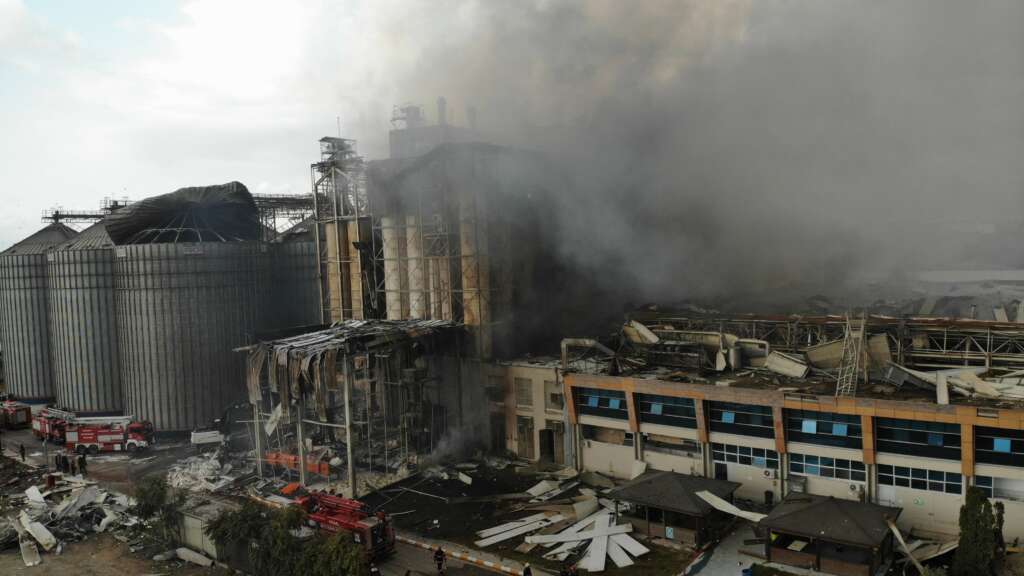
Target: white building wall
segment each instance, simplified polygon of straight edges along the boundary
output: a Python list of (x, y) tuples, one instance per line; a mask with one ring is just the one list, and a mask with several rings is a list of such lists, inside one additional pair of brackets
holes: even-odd
[[(1004, 537), (1009, 543), (1017, 539), (1024, 541), (1024, 499), (993, 498), (993, 502), (1001, 502), (1005, 508), (1004, 519)], [(1012, 483), (1024, 483), (1024, 469), (1012, 467), (986, 464), (975, 464), (975, 474), (979, 476), (987, 476), (997, 479), (1003, 479)]]
[(702, 456), (699, 453), (692, 456), (686, 456), (653, 451), (645, 449), (643, 453), (643, 459), (648, 465), (649, 469), (664, 471), (668, 471), (697, 476), (704, 476)]
[[(903, 509), (897, 524), (904, 532), (912, 530), (918, 534), (944, 538), (959, 535), (959, 510), (964, 500), (962, 494), (958, 495), (894, 486), (878, 485), (876, 500), (879, 504), (897, 506)], [(912, 456), (878, 453), (877, 464), (899, 466), (956, 473), (961, 472), (961, 462), (957, 461), (927, 458), (916, 458)]]
[(635, 447), (604, 443), (593, 440), (583, 439), (581, 453), (583, 470), (597, 472), (618, 479), (629, 479), (631, 475), (635, 451)]
[[(741, 487), (734, 493), (737, 497), (751, 500), (757, 502), (763, 502), (766, 491), (771, 490), (774, 494), (774, 501), (778, 503), (783, 495), (781, 489), (782, 462), (780, 457), (780, 470), (769, 469), (735, 463), (725, 463), (728, 475), (727, 480), (741, 483)], [(711, 442), (771, 450), (776, 450), (775, 440), (768, 438), (760, 438), (716, 432), (711, 432), (709, 438)], [(709, 476), (714, 476), (714, 467), (716, 463), (712, 462)]]
[[(865, 470), (865, 481), (861, 482), (852, 480), (829, 478), (814, 475), (804, 474), (799, 475), (806, 478), (806, 491), (813, 494), (852, 500), (861, 500), (861, 494), (867, 495), (867, 470)], [(863, 454), (861, 450), (823, 446), (813, 444), (799, 443), (792, 442), (787, 445), (788, 452), (806, 455), (863, 462)], [(787, 477), (795, 476), (797, 475), (788, 471), (788, 455), (787, 457)]]

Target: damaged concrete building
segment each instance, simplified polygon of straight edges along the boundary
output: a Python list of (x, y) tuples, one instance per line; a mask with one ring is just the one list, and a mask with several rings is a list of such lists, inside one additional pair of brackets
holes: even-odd
[[(1021, 405), (1021, 363), (1024, 359), (1024, 331), (1019, 324), (964, 319), (869, 316), (858, 321), (840, 317), (699, 316), (640, 312), (624, 325), (618, 340), (607, 345), (580, 339), (566, 342), (561, 370), (577, 467), (628, 480), (644, 469), (667, 470), (740, 483), (736, 496), (769, 507), (796, 491), (901, 508), (898, 525), (905, 531), (947, 540), (959, 533), (958, 518), (967, 487), (975, 485), (1006, 506), (1006, 538), (1024, 537), (1024, 409)], [(701, 359), (697, 367), (681, 367), (692, 354)], [(660, 354), (665, 348), (684, 357), (673, 361)]]

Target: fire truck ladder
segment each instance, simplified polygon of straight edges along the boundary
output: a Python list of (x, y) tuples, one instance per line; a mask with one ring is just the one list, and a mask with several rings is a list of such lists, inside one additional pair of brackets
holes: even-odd
[(864, 347), (864, 328), (865, 324), (863, 314), (860, 319), (852, 321), (847, 317), (842, 359), (839, 368), (836, 389), (836, 397), (852, 397), (856, 395), (858, 377), (862, 367), (862, 359)]

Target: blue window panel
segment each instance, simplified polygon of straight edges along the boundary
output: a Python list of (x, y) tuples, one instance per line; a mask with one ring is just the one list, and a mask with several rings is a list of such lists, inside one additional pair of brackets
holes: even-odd
[(620, 399), (616, 398), (613, 398), (609, 399), (609, 408), (614, 409), (619, 409), (620, 407)]
[(663, 405), (659, 403), (653, 403), (651, 406), (651, 413), (657, 415), (662, 415)]
[(766, 462), (765, 458), (759, 457), (754, 457), (753, 460), (753, 464), (758, 467), (765, 468), (766, 466)]
[(587, 400), (587, 405), (591, 407), (598, 407), (599, 405), (599, 397), (595, 396), (589, 396)]
[(941, 447), (944, 444), (943, 435), (939, 433), (928, 433), (928, 444), (931, 446)]
[(1007, 438), (993, 438), (993, 450), (996, 452), (1007, 453), (1011, 453), (1011, 440)]
[(815, 465), (805, 465), (805, 472), (810, 475), (819, 475), (819, 467)]
[(817, 420), (802, 420), (802, 433), (817, 434)]
[(848, 424), (844, 423), (834, 422), (832, 428), (832, 434), (836, 436), (847, 436), (848, 432)]
[(735, 412), (722, 412), (722, 422), (727, 423), (735, 423)]

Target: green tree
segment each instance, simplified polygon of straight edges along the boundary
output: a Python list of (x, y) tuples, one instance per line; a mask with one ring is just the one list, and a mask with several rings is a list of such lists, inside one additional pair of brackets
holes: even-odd
[(307, 550), (303, 557), (306, 561), (303, 574), (307, 576), (335, 576), (339, 574), (345, 574), (351, 576), (368, 576), (368, 564), (363, 550), (353, 542), (351, 534), (341, 532), (329, 536), (325, 535), (319, 535), (307, 545)]
[(976, 487), (970, 487), (967, 492), (965, 503), (961, 508), (959, 518), (960, 538), (952, 569), (953, 576), (972, 576), (992, 573), (996, 552), (996, 535), (998, 527), (991, 503), (984, 492)]
[(136, 486), (135, 494), (136, 504), (133, 510), (138, 516), (148, 521), (153, 529), (150, 534), (162, 543), (170, 545), (178, 542), (181, 522), (180, 509), (185, 500), (184, 494), (175, 491), (168, 486), (164, 475), (144, 477)]
[(207, 525), (206, 534), (221, 548), (230, 549), (238, 545), (244, 546), (248, 551), (252, 572), (258, 576), (335, 576), (339, 574), (354, 576), (366, 576), (368, 570), (366, 561), (361, 548), (354, 543), (350, 534), (344, 532), (329, 536), (321, 534), (310, 537), (301, 537), (299, 531), (305, 520), (305, 514), (301, 508), (293, 506), (276, 510), (272, 510), (248, 501), (240, 509), (223, 513)]

